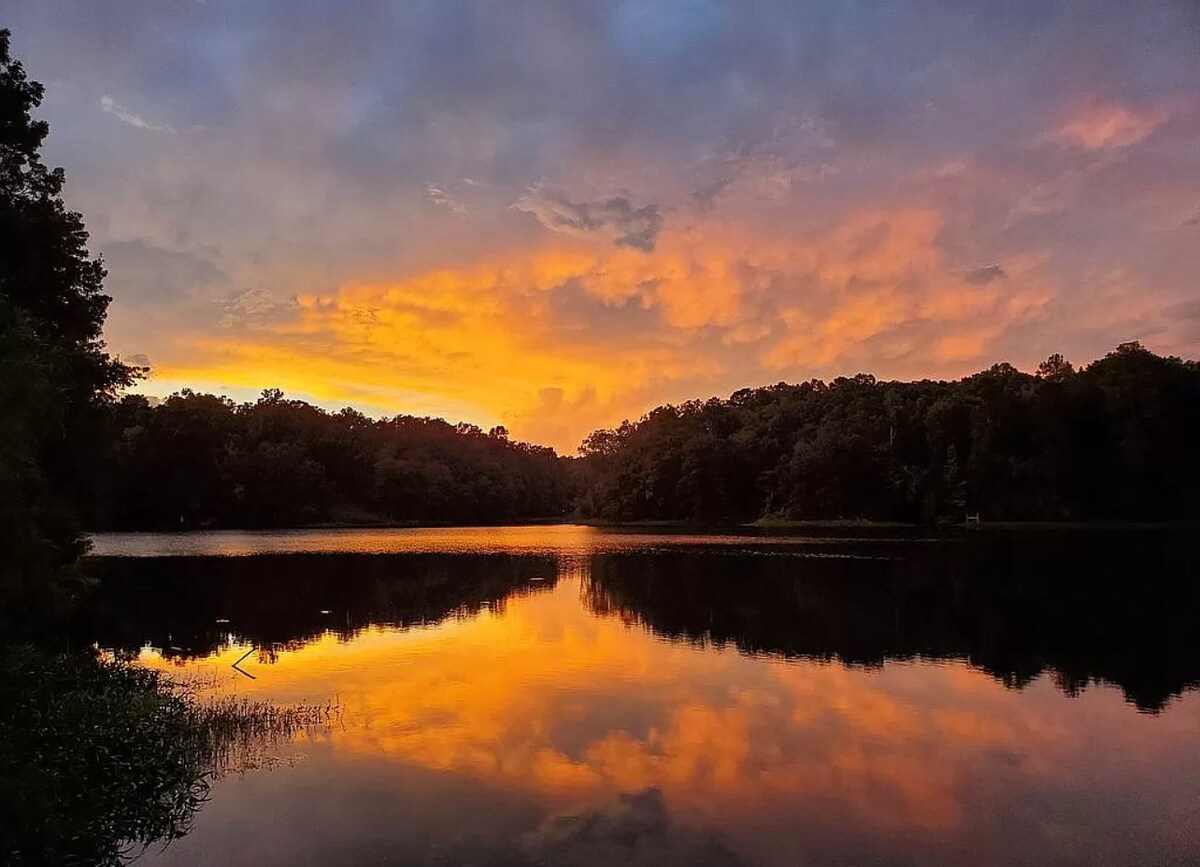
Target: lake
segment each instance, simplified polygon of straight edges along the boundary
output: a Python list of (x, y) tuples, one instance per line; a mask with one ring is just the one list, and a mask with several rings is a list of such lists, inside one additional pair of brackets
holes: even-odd
[(329, 721), (216, 782), (190, 833), (138, 862), (159, 865), (492, 865), (1006, 865), (1194, 864), (1200, 862), (1200, 585), (1195, 535), (1143, 530), (1025, 532), (823, 531), (817, 534), (614, 531), (572, 525), (499, 528), (105, 535), (94, 539), (99, 589), (80, 627), (98, 646), (168, 671), (208, 693), (337, 706)]

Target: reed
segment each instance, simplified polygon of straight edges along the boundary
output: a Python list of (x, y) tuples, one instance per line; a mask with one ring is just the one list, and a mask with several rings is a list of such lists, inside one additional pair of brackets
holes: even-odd
[(0, 861), (14, 866), (30, 864), (113, 865), (124, 863), (153, 843), (165, 844), (187, 833), (215, 778), (273, 763), (282, 747), (304, 734), (329, 725), (341, 711), (333, 704), (286, 707), (234, 697), (205, 698), (194, 685), (181, 684), (160, 673), (123, 661), (101, 659), (93, 654), (48, 653), (28, 647), (0, 647), (0, 816)]

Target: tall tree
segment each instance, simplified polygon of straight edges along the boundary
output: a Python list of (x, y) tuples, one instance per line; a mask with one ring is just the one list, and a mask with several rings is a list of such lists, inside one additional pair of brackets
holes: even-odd
[(43, 86), (28, 79), (22, 64), (10, 56), (10, 31), (0, 29), (0, 544), (6, 552), (0, 563), (0, 574), (7, 589), (29, 589), (72, 564), (83, 548), (71, 511), (83, 492), (95, 436), (105, 406), (120, 388), (131, 383), (139, 372), (106, 353), (101, 333), (110, 298), (103, 291), (104, 265), (89, 254), (82, 217), (63, 203), (64, 170), (45, 166), (39, 154), (49, 126), (31, 115), (43, 99)]

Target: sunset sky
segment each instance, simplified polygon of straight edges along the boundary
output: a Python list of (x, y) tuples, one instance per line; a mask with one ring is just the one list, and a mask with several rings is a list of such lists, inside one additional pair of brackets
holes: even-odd
[(1081, 363), (1133, 338), (1162, 353), (1200, 355), (1200, 3), (1180, 2), (969, 0), (960, 3), (734, 0), (479, 2), (67, 2), (5, 2), (14, 53), (48, 90), (40, 115), (52, 123), (45, 159), (68, 170), (67, 194), (109, 266), (109, 348), (154, 370), (148, 394), (189, 387), (247, 399), (270, 386), (334, 409), (349, 403), (371, 414), (411, 413), (508, 426), (514, 435), (571, 452), (585, 434), (668, 401), (727, 394), (742, 386), (871, 372), (881, 377), (955, 377), (1006, 359), (1027, 370), (1056, 350)]

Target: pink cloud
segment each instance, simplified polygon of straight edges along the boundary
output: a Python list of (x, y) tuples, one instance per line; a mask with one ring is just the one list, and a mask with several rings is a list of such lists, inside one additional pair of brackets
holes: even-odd
[(1142, 109), (1126, 107), (1115, 103), (1098, 102), (1076, 113), (1052, 137), (1059, 143), (1080, 146), (1089, 150), (1099, 150), (1128, 147), (1149, 137), (1168, 118), (1161, 109), (1150, 107)]

